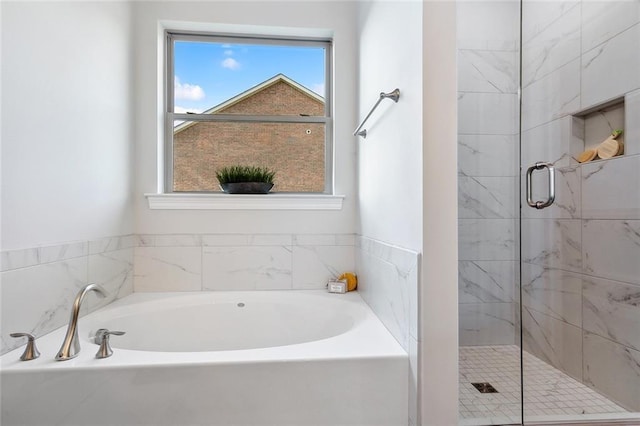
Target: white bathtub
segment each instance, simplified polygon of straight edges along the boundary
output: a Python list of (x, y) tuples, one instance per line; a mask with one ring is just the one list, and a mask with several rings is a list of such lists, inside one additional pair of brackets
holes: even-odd
[[(68, 361), (59, 362), (52, 360), (63, 339), (66, 326), (37, 340), (42, 355), (38, 360), (23, 362), (18, 360), (23, 347), (4, 355), (1, 360), (2, 425), (396, 425), (408, 425), (408, 356), (357, 294), (338, 295), (315, 291), (267, 291), (259, 292), (136, 293), (80, 319), (79, 327), (82, 349), (78, 357)], [(89, 338), (98, 328), (125, 331), (125, 336), (111, 336), (114, 355), (106, 359), (93, 358), (98, 347)]]

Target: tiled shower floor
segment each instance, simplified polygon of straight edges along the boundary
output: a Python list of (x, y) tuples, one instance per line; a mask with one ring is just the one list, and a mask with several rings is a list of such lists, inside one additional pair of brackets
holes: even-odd
[[(520, 351), (518, 346), (512, 345), (502, 346), (462, 346), (459, 350), (459, 413), (460, 425), (478, 425), (520, 423), (520, 401), (521, 397), (520, 380)], [(530, 354), (524, 351), (525, 403), (525, 421), (549, 421), (625, 418), (634, 417), (624, 409), (593, 390)], [(474, 382), (489, 382), (499, 392), (482, 394), (470, 384)]]

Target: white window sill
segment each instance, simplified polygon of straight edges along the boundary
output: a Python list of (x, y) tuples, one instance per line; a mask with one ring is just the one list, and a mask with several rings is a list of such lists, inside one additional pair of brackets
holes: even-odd
[(221, 194), (179, 193), (159, 194), (145, 194), (150, 209), (179, 210), (341, 210), (345, 196), (341, 195), (313, 194), (280, 194), (276, 193), (264, 194)]

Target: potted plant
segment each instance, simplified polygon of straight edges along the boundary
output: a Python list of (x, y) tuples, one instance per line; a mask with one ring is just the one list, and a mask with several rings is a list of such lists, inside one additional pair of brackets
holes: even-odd
[(272, 190), (275, 171), (271, 170), (266, 167), (262, 167), (237, 165), (220, 168), (216, 173), (216, 176), (224, 193), (237, 194), (265, 194)]

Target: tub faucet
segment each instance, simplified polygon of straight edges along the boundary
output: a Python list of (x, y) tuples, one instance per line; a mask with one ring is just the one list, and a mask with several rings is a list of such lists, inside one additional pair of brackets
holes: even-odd
[(82, 301), (87, 293), (94, 291), (102, 297), (107, 297), (107, 292), (102, 287), (97, 284), (93, 283), (85, 286), (78, 292), (73, 303), (70, 319), (65, 338), (61, 347), (55, 358), (58, 361), (68, 360), (77, 356), (80, 351), (80, 345), (78, 337), (77, 326)]

